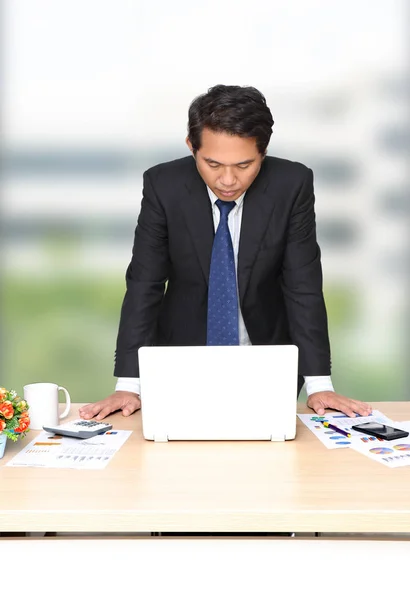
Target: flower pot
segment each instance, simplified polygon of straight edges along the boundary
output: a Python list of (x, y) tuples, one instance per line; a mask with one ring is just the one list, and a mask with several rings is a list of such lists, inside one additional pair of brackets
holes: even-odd
[(7, 436), (4, 434), (0, 434), (0, 459), (3, 457), (6, 445), (7, 440)]

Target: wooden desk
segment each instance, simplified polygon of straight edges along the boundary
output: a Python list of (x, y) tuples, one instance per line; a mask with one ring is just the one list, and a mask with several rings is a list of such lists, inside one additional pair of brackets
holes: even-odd
[[(298, 419), (297, 440), (282, 443), (260, 442), (180, 442), (156, 443), (143, 440), (139, 413), (127, 418), (117, 415), (109, 419), (116, 428), (136, 430), (104, 471), (85, 471), (25, 468), (7, 468), (3, 466), (26, 442), (8, 443), (4, 459), (0, 463), (0, 531), (7, 532), (212, 532), (327, 532), (410, 533), (410, 468), (388, 469), (349, 449), (327, 450)], [(380, 403), (376, 406), (388, 416), (398, 420), (410, 420), (410, 403)], [(68, 419), (76, 418), (79, 405), (74, 405)], [(30, 432), (29, 440), (39, 432)], [(306, 410), (303, 404), (298, 411)]]

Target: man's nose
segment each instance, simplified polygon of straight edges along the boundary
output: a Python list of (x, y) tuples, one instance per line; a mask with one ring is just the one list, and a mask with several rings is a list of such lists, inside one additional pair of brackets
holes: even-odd
[(227, 188), (231, 187), (235, 184), (236, 178), (234, 172), (232, 168), (226, 167), (223, 172), (220, 178), (220, 182), (223, 186)]

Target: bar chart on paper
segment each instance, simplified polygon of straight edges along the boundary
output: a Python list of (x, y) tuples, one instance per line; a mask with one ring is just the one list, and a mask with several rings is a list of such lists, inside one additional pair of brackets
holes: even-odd
[(41, 433), (5, 465), (12, 467), (30, 467), (89, 469), (103, 469), (126, 441), (132, 432), (125, 430), (112, 430), (85, 440), (53, 435), (46, 432)]
[[(378, 422), (388, 424), (393, 422), (378, 410), (373, 410), (372, 414), (368, 416), (358, 416), (353, 418), (349, 417), (342, 413), (327, 413), (321, 416), (309, 414), (298, 413), (299, 418), (328, 449), (345, 448), (351, 447), (353, 438), (364, 438), (364, 444), (373, 441), (377, 441), (375, 437), (365, 436), (361, 433), (352, 430), (352, 426), (362, 424), (369, 421), (370, 417)], [(324, 426), (325, 422), (335, 426), (338, 430), (343, 430), (344, 434), (339, 434), (332, 429)]]

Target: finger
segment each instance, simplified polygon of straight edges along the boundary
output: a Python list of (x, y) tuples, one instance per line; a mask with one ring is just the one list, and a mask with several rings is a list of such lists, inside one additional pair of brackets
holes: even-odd
[(325, 413), (325, 409), (323, 405), (323, 402), (318, 398), (314, 398), (312, 399), (308, 399), (307, 405), (317, 413), (317, 414), (322, 415)]
[(90, 419), (94, 417), (99, 411), (100, 409), (98, 403), (96, 404), (89, 404), (84, 407), (80, 408), (79, 411), (80, 416), (85, 419)]
[(93, 417), (98, 421), (105, 419), (108, 415), (109, 415), (116, 410), (118, 409), (114, 407), (113, 408), (112, 404), (107, 404), (109, 405), (102, 406), (99, 412)]
[(355, 417), (356, 415), (355, 409), (353, 407), (353, 403), (348, 399), (342, 396), (334, 395), (329, 401), (325, 402), (326, 407), (331, 409), (337, 411), (344, 413), (347, 417)]
[(103, 402), (98, 402), (94, 404), (90, 404), (83, 408), (83, 410), (81, 414), (82, 418), (87, 419), (95, 418), (97, 420), (101, 420), (116, 409), (111, 403), (106, 404)]
[(340, 409), (346, 414), (351, 417), (354, 417), (358, 415), (363, 416), (367, 416), (371, 414), (372, 410), (371, 406), (365, 403), (351, 399), (343, 399), (341, 406), (344, 407)]
[(352, 418), (359, 416), (368, 416), (371, 412), (368, 408), (355, 404), (351, 403), (341, 402), (338, 410), (344, 413), (348, 416)]
[(356, 411), (349, 406), (344, 408), (343, 407), (339, 409), (342, 412), (346, 414), (346, 416), (353, 418), (357, 416), (357, 414), (360, 414), (360, 412)]
[(370, 406), (368, 403), (351, 398), (342, 396), (341, 398), (342, 400), (350, 403), (356, 407), (361, 407), (362, 409), (369, 408)]
[(344, 397), (333, 394), (330, 398), (326, 396), (320, 396), (314, 397), (308, 401), (308, 406), (310, 406), (317, 414), (322, 415), (326, 413), (326, 409), (330, 409), (342, 412), (347, 416), (352, 417), (356, 416), (356, 414), (352, 408), (351, 403)]
[(343, 398), (339, 399), (341, 400), (336, 399), (332, 404), (332, 408), (343, 413), (347, 416), (352, 418), (357, 416), (357, 414), (361, 414), (352, 406), (352, 403), (347, 401)]
[(121, 403), (122, 403), (122, 399), (120, 395), (114, 395), (110, 396), (104, 400), (97, 402), (93, 404), (86, 405), (84, 408), (84, 414), (83, 418), (89, 419), (94, 418), (97, 420), (103, 419), (110, 414), (122, 408)]
[(355, 406), (356, 413), (362, 416), (369, 416), (372, 412), (372, 407), (369, 405), (363, 405), (363, 404), (356, 407)]
[(79, 414), (81, 415), (85, 413), (86, 411), (87, 413), (87, 409), (89, 409), (92, 404), (88, 404), (84, 406), (81, 406), (79, 409)]
[(140, 399), (136, 398), (135, 399), (129, 400), (122, 410), (122, 414), (125, 416), (129, 416), (136, 411), (141, 408), (141, 403)]

